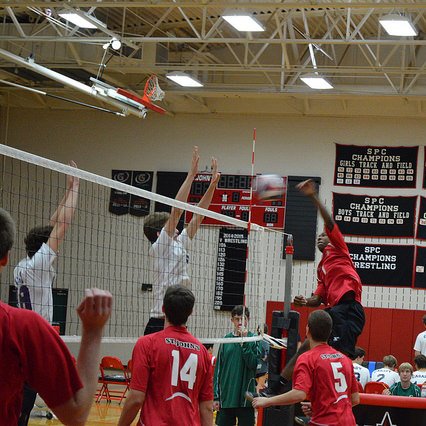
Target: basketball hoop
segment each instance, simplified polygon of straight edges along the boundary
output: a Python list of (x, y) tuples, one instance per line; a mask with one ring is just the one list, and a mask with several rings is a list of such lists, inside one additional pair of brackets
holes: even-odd
[(164, 92), (160, 87), (158, 81), (158, 77), (154, 74), (153, 73), (148, 79), (145, 85), (144, 92), (144, 96), (145, 96), (151, 101), (161, 101), (164, 97), (165, 93)]

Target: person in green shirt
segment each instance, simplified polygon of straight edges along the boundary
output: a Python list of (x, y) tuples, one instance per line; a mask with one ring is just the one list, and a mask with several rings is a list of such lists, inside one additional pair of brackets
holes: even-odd
[(415, 384), (411, 382), (413, 371), (413, 367), (410, 363), (406, 362), (401, 364), (398, 369), (399, 374), (400, 378), (400, 382), (393, 384), (390, 388), (383, 391), (383, 394), (388, 395), (402, 396), (415, 397), (420, 397), (421, 393), (420, 388)]
[[(255, 422), (254, 410), (250, 402), (246, 402), (245, 395), (247, 391), (254, 392), (256, 384), (255, 376), (258, 363), (261, 356), (261, 349), (258, 342), (247, 342), (243, 343), (236, 343), (222, 344), (219, 349), (216, 364), (214, 376), (214, 409), (219, 411), (216, 418), (216, 425), (221, 426), (232, 426), (236, 424), (236, 418), (239, 426), (253, 426)], [(224, 338), (241, 337), (251, 337), (256, 335), (248, 331), (247, 327), (250, 315), (248, 308), (240, 305), (234, 307), (231, 313), (231, 321), (234, 327), (233, 332), (227, 334)]]

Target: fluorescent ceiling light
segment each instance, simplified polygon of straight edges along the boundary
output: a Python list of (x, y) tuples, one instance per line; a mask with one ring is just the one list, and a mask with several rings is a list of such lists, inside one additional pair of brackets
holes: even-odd
[(318, 75), (314, 74), (308, 74), (301, 77), (300, 78), (301, 80), (312, 89), (333, 89), (333, 86), (324, 78)]
[[(96, 17), (91, 16), (87, 19), (79, 14), (71, 10), (63, 10), (59, 12), (58, 11), (58, 15), (67, 21), (68, 21), (81, 28), (94, 29), (98, 27), (92, 22), (95, 21), (101, 26), (105, 27), (107, 25), (95, 18)], [(82, 14), (86, 15), (83, 11)]]
[(239, 31), (258, 32), (265, 31), (264, 27), (256, 20), (252, 17), (248, 15), (224, 15), (223, 18), (225, 20), (236, 29)]
[(193, 77), (185, 73), (181, 72), (173, 72), (167, 74), (166, 77), (181, 86), (186, 87), (203, 87), (203, 84)]
[(379, 21), (382, 26), (389, 35), (394, 36), (416, 36), (418, 33), (416, 29), (408, 17), (394, 14), (389, 14), (391, 15), (386, 15), (380, 18)]

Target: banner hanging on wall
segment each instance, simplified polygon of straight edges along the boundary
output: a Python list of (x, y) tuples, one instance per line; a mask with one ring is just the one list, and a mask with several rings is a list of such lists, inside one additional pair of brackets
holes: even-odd
[(422, 246), (416, 246), (416, 260), (415, 269), (414, 288), (421, 288), (426, 289), (426, 247)]
[(412, 287), (413, 275), (414, 246), (371, 244), (348, 243), (347, 245), (356, 269), (361, 279), (363, 285), (385, 286), (392, 287)]
[(417, 167), (418, 147), (395, 147), (343, 145), (336, 144), (336, 152), (334, 185), (343, 186), (373, 187), (382, 188), (415, 188), (416, 184), (416, 173)]
[(333, 193), (333, 216), (340, 229), (343, 234), (352, 235), (390, 237), (414, 237), (415, 214), (417, 197), (393, 197), (357, 195)]
[(424, 197), (420, 197), (420, 203), (418, 219), (417, 226), (417, 233), (416, 237), (419, 239), (426, 239), (426, 198)]
[[(135, 216), (144, 216), (149, 214), (150, 208), (150, 200), (121, 191), (112, 188), (111, 191), (109, 207), (109, 211), (114, 214), (121, 215), (129, 213)], [(112, 170), (112, 179), (135, 187), (150, 191), (152, 190), (153, 172), (148, 171)]]

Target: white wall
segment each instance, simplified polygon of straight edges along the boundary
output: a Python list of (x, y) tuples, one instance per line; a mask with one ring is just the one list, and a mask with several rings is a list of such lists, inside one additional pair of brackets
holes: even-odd
[[(397, 195), (418, 195), (425, 192), (421, 189), (422, 175), (423, 149), (419, 149), (417, 189), (399, 191), (333, 187), (335, 143), (360, 145), (413, 146), (423, 146), (426, 132), (426, 121), (418, 119), (291, 117), (270, 116), (210, 115), (179, 115), (174, 117), (151, 115), (144, 121), (133, 118), (118, 118), (89, 110), (81, 111), (9, 110), (8, 131), (3, 141), (12, 146), (62, 162), (73, 158), (81, 168), (109, 177), (112, 169), (187, 171), (192, 145), (199, 144), (201, 156), (200, 169), (209, 164), (209, 159), (212, 155), (217, 156), (221, 172), (249, 174), (250, 170), (253, 127), (257, 128), (256, 159), (256, 172), (272, 172), (284, 175), (303, 175), (320, 176), (322, 180), (320, 195), (330, 207), (332, 191), (358, 194)], [(414, 309), (425, 309), (425, 291), (406, 289), (395, 289), (375, 287), (364, 287), (363, 302), (366, 306)], [(313, 262), (296, 262), (293, 275), (292, 296), (299, 293), (310, 294), (315, 284), (315, 266)], [(284, 261), (279, 258), (279, 249), (267, 267), (268, 273), (275, 278), (265, 290), (266, 299), (283, 300)], [(400, 242), (413, 244), (413, 240), (377, 239), (373, 242), (396, 243)], [(360, 238), (348, 238), (348, 241), (367, 241)], [(6, 123), (4, 109), (2, 123)]]

